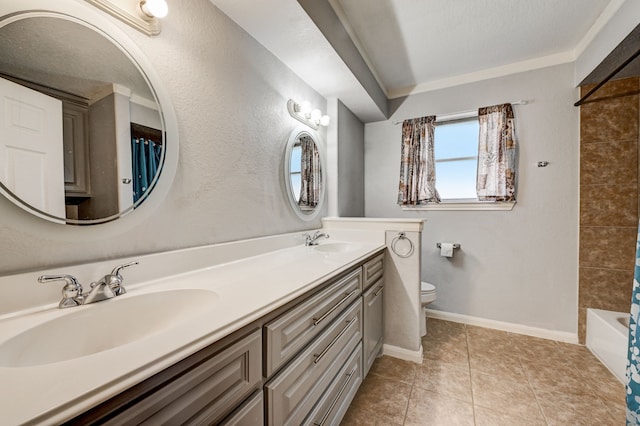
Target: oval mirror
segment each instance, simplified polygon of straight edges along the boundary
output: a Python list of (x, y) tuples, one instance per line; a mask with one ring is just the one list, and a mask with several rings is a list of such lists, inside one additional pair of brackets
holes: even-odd
[(158, 100), (158, 94), (146, 72), (130, 51), (122, 46), (122, 35), (118, 41), (98, 27), (78, 18), (55, 12), (27, 12), (20, 14), (5, 15), (0, 22), (0, 100), (2, 104), (0, 126), (0, 192), (25, 210), (54, 222), (70, 224), (95, 224), (111, 221), (131, 212), (147, 199), (156, 186), (165, 168), (167, 155), (169, 145), (178, 143), (167, 136), (165, 116)]
[(320, 148), (318, 136), (305, 128), (297, 128), (290, 134), (285, 151), (284, 177), (287, 195), (291, 206), (295, 213), (302, 219), (307, 221), (316, 218), (323, 204), (325, 191), (324, 170), (324, 154)]

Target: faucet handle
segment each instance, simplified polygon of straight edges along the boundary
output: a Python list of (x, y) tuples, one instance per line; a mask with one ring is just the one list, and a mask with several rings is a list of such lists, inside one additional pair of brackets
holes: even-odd
[(125, 268), (136, 265), (140, 264), (139, 263), (138, 261), (134, 261), (115, 267), (110, 274), (113, 275), (117, 276), (121, 278), (120, 271)]
[(126, 264), (120, 265), (114, 268), (109, 276), (104, 278), (107, 280), (106, 284), (112, 289), (116, 296), (118, 296), (126, 293), (126, 289), (122, 286), (123, 278), (120, 272), (122, 269), (139, 264), (139, 261), (133, 261)]
[(62, 274), (58, 275), (43, 275), (37, 278), (39, 283), (46, 283), (51, 282), (64, 281), (65, 284), (62, 290), (62, 299), (59, 304), (59, 308), (64, 308), (82, 305), (84, 300), (83, 289), (82, 285), (78, 281), (76, 277), (72, 275)]

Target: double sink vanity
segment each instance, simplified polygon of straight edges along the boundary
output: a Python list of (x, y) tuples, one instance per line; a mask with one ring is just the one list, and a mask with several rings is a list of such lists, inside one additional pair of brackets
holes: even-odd
[[(382, 345), (382, 315), (384, 239), (364, 237), (349, 240), (323, 239), (316, 245), (306, 246), (298, 234), (299, 244), (221, 262), (163, 277), (143, 278), (155, 265), (186, 256), (182, 253), (141, 256), (137, 265), (122, 272), (126, 294), (94, 303), (59, 310), (57, 304), (36, 307), (0, 316), (0, 408), (3, 424), (90, 424), (94, 422), (113, 424), (338, 424)], [(189, 256), (209, 257), (211, 248), (187, 250)], [(238, 254), (251, 241), (235, 243)], [(41, 288), (65, 283), (35, 284)]]

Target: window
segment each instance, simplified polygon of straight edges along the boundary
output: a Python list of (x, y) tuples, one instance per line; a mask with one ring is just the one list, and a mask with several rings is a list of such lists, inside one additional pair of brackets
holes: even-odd
[(478, 150), (478, 143), (479, 125), (477, 115), (467, 118), (436, 123), (434, 138), (434, 150), (436, 166), (436, 187), (441, 198), (444, 202), (455, 200), (476, 201), (476, 181)]

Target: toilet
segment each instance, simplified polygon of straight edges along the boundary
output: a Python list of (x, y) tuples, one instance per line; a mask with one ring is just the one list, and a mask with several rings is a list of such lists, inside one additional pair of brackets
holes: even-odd
[(422, 309), (421, 332), (421, 336), (425, 336), (427, 333), (427, 329), (426, 324), (427, 320), (426, 311), (426, 307), (431, 303), (436, 300), (436, 289), (434, 285), (430, 283), (422, 281), (421, 284), (421, 305)]

